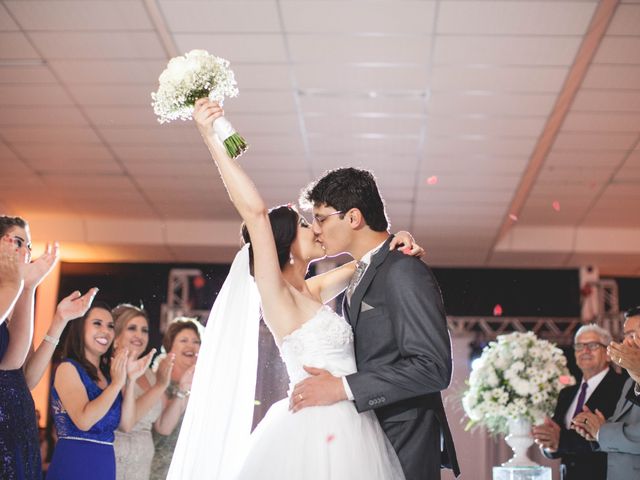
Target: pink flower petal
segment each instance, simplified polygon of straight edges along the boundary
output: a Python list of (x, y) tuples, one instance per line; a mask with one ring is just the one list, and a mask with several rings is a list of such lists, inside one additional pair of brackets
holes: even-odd
[(515, 222), (518, 221), (518, 216), (514, 214), (509, 214), (509, 218), (513, 221)]
[(434, 185), (438, 183), (438, 177), (434, 175), (427, 178), (426, 183), (429, 185)]
[(552, 208), (556, 211), (560, 211), (560, 202), (556, 200), (552, 202)]

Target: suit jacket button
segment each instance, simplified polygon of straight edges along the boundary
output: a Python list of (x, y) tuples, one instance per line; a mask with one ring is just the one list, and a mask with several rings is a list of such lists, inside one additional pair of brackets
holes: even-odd
[(385, 402), (386, 400), (386, 399), (384, 396), (380, 398), (381, 402)]
[(369, 406), (373, 406), (374, 405), (374, 401), (373, 400), (369, 400), (368, 402)]

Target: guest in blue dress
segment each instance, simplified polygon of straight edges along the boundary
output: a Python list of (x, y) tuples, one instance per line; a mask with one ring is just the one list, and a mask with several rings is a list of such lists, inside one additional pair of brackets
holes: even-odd
[(4, 480), (41, 480), (41, 463), (40, 450), (34, 403), (32, 398), (22, 369), (31, 346), (33, 326), (33, 305), (36, 288), (50, 271), (57, 259), (57, 251), (48, 246), (46, 254), (30, 264), (31, 252), (31, 242), (29, 228), (25, 220), (18, 217), (0, 216), (0, 477)]
[(52, 412), (59, 439), (47, 475), (48, 480), (73, 480), (77, 479), (104, 480), (115, 480), (114, 432), (118, 427), (127, 433), (135, 423), (135, 400), (134, 391), (135, 381), (148, 367), (152, 353), (138, 360), (129, 357), (129, 350), (122, 350), (110, 361), (114, 336), (114, 321), (108, 306), (94, 303), (91, 309), (81, 318), (72, 323), (65, 342), (64, 359), (55, 372), (51, 398)]

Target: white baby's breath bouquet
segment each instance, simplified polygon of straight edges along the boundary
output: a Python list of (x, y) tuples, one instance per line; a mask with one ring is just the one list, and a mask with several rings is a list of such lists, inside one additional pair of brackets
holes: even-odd
[(549, 416), (553, 413), (560, 390), (575, 381), (569, 374), (566, 364), (566, 359), (561, 350), (548, 341), (539, 339), (531, 332), (522, 333), (515, 332), (510, 334), (497, 336), (497, 341), (489, 343), (483, 350), (481, 357), (473, 362), (467, 389), (462, 399), (463, 407), (470, 420), (466, 428), (476, 425), (484, 425), (491, 433), (507, 433), (509, 419), (525, 418), (534, 425), (542, 423), (545, 416)]
[[(152, 93), (152, 105), (160, 123), (164, 123), (179, 119), (184, 120), (192, 119), (195, 101), (200, 98), (207, 97), (211, 100), (222, 104), (226, 97), (236, 97), (239, 93), (233, 71), (229, 67), (229, 61), (210, 54), (204, 50), (192, 50), (183, 56), (174, 57), (169, 62), (166, 68), (159, 77), (159, 87), (157, 92)], [(220, 117), (214, 121), (214, 130), (224, 145), (230, 157), (235, 158), (242, 154), (248, 147), (247, 143), (233, 128), (229, 121), (225, 117)]]

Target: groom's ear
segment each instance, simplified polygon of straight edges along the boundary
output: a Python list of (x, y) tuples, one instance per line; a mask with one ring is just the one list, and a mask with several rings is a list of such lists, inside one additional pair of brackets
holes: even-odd
[(363, 216), (361, 211), (356, 208), (352, 208), (347, 212), (346, 216), (352, 229), (357, 229), (363, 227), (366, 223)]

